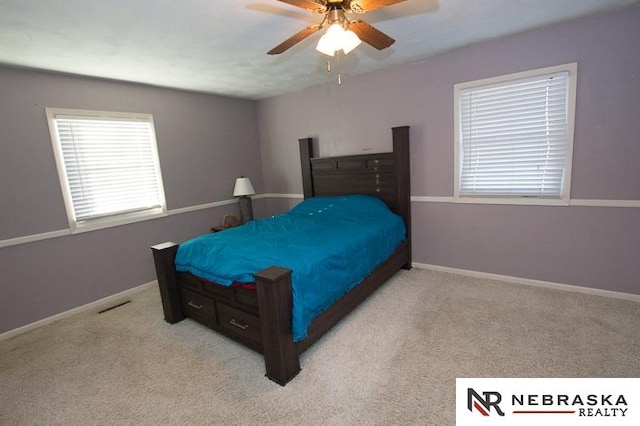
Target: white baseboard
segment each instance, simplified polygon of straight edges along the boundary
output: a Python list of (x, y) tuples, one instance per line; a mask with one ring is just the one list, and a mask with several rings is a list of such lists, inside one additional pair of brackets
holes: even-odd
[(586, 287), (544, 281), (503, 275), (475, 271), (413, 262), (412, 266), (418, 268), (451, 273), (478, 278), (489, 279), (512, 283), (553, 289), (607, 297), (611, 298), (622, 299), (640, 303), (640, 295)]
[(49, 324), (62, 319), (84, 312), (95, 310), (97, 311), (114, 305), (118, 303), (123, 302), (132, 295), (157, 284), (155, 280), (124, 291), (95, 301), (52, 316), (0, 334), (0, 342), (26, 332)]

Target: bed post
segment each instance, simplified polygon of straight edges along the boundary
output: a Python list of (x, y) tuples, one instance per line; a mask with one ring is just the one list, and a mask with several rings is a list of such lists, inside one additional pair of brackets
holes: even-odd
[(411, 194), (410, 187), (410, 171), (409, 138), (409, 126), (392, 127), (393, 143), (393, 150), (395, 158), (396, 170), (396, 186), (397, 184), (396, 192), (397, 196), (396, 203), (396, 213), (403, 217), (406, 226), (408, 251), (408, 262), (402, 267), (405, 269), (411, 269), (412, 264), (411, 245), (411, 203), (410, 198)]
[(272, 266), (255, 274), (256, 287), (260, 320), (262, 330), (263, 348), (266, 370), (266, 376), (270, 379), (283, 386), (300, 372), (299, 352), (293, 341), (291, 331), (292, 290), (291, 285), (291, 270), (279, 267)]
[(312, 138), (304, 138), (299, 140), (300, 150), (301, 166), (303, 185), (303, 189), (304, 199), (310, 198), (314, 196), (310, 160), (312, 156)]
[(166, 321), (171, 324), (177, 323), (185, 318), (181, 311), (180, 307), (176, 273), (174, 261), (177, 252), (178, 244), (170, 242), (159, 244), (151, 247), (153, 254), (164, 314)]

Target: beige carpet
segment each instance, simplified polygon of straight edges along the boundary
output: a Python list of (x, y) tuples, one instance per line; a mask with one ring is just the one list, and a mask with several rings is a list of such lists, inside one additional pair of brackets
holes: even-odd
[(640, 377), (640, 303), (464, 277), (415, 269), (400, 272), (370, 299), (301, 357), (302, 373), (284, 388), (266, 379), (261, 356), (189, 320), (171, 326), (163, 321), (158, 291), (154, 288), (137, 293), (129, 304), (102, 314), (84, 313), (0, 342), (0, 425), (179, 425), (229, 424), (381, 425), (398, 424), (453, 425), (455, 421), (455, 377)]

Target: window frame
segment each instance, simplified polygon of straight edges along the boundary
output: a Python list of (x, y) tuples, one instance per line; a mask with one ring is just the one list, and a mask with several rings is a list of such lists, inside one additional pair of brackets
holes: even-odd
[[(72, 234), (117, 226), (168, 216), (162, 173), (160, 165), (154, 120), (152, 114), (93, 110), (58, 108), (45, 107), (45, 110), (61, 189), (70, 230)], [(158, 189), (158, 199), (160, 206), (136, 211), (123, 211), (82, 220), (77, 220), (72, 196), (56, 120), (58, 116), (63, 116), (85, 118), (94, 118), (100, 120), (131, 121), (142, 121), (150, 124), (150, 134), (151, 150), (155, 171), (156, 184)]]
[[(577, 63), (570, 63), (561, 65), (536, 69), (466, 82), (454, 84), (454, 198), (455, 203), (499, 204), (534, 205), (569, 205), (570, 199), (574, 135), (577, 79)], [(461, 195), (460, 190), (463, 155), (461, 134), (462, 128), (461, 124), (460, 95), (461, 91), (471, 88), (510, 82), (555, 74), (562, 72), (568, 72), (567, 103), (567, 146), (565, 163), (560, 194), (558, 198), (511, 194), (506, 194), (502, 196)]]

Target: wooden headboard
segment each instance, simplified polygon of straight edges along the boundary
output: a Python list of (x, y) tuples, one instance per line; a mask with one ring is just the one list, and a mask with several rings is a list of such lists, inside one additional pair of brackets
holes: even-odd
[(409, 126), (392, 127), (393, 152), (329, 157), (322, 157), (314, 158), (312, 154), (312, 138), (299, 139), (303, 185), (304, 199), (316, 196), (331, 196), (355, 194), (364, 194), (378, 197), (386, 203), (390, 209), (403, 218), (407, 229), (407, 238), (410, 242), (411, 228), (409, 143)]

